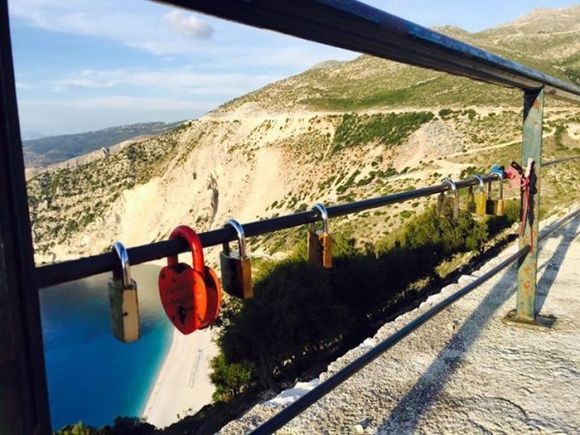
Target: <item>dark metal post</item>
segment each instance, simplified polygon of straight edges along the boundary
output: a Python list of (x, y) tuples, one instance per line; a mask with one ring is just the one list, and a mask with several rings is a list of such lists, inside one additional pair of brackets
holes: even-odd
[(522, 155), (522, 166), (527, 166), (529, 159), (533, 159), (534, 164), (530, 173), (530, 183), (529, 206), (523, 234), (520, 238), (519, 243), (520, 248), (530, 244), (532, 248), (529, 253), (520, 260), (518, 270), (517, 319), (525, 321), (534, 321), (535, 315), (538, 241), (541, 159), (544, 97), (544, 89), (536, 91), (524, 91), (524, 109)]
[(38, 294), (36, 283), (32, 242), (17, 108), (9, 27), (7, 0), (0, 0), (0, 433), (4, 435), (37, 434), (50, 434), (50, 423)]

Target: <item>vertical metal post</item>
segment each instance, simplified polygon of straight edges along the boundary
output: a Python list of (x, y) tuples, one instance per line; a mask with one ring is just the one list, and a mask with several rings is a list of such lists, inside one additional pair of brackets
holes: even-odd
[(544, 89), (536, 91), (524, 91), (524, 108), (522, 154), (522, 166), (526, 166), (530, 158), (535, 161), (530, 177), (530, 189), (529, 206), (523, 234), (519, 240), (520, 249), (529, 244), (532, 248), (529, 253), (519, 261), (518, 272), (517, 311), (516, 317), (520, 320), (527, 321), (534, 321), (535, 316), (538, 240), (541, 161), (544, 96)]
[(35, 271), (20, 132), (18, 117), (9, 27), (7, 0), (0, 0), (0, 433), (4, 435), (29, 434), (50, 434), (50, 419), (44, 361), (38, 291), (35, 282)]

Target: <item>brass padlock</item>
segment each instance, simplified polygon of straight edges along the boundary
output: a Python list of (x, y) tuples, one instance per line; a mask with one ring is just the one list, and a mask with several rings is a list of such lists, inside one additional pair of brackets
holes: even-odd
[(478, 175), (473, 176), (479, 181), (478, 189), (474, 196), (475, 206), (475, 213), (478, 215), (483, 216), (486, 214), (487, 200), (488, 198), (485, 191), (484, 186), (484, 182), (482, 177)]
[(121, 268), (113, 268), (113, 279), (109, 281), (109, 297), (111, 312), (112, 330), (115, 337), (122, 342), (129, 343), (139, 340), (140, 336), (140, 330), (139, 309), (137, 291), (137, 283), (131, 278), (129, 264), (128, 254), (124, 246), (120, 242), (116, 242), (113, 246), (115, 251), (119, 257)]
[(442, 181), (442, 184), (448, 184), (452, 193), (452, 196), (446, 195), (445, 191), (440, 193), (438, 197), (437, 208), (438, 214), (442, 214), (444, 209), (448, 207), (452, 207), (453, 213), (453, 219), (458, 219), (459, 215), (459, 193), (456, 184), (450, 179), (446, 179)]
[(220, 254), (220, 263), (222, 282), (222, 287), (226, 292), (232, 296), (244, 299), (248, 299), (253, 297), (253, 287), (251, 269), (251, 259), (246, 255), (245, 234), (242, 225), (234, 219), (229, 219), (224, 227), (231, 226), (235, 229), (238, 237), (239, 249), (237, 253), (231, 251), (228, 242), (223, 244), (223, 250)]
[(442, 215), (444, 211), (445, 206), (446, 198), (445, 192), (441, 192), (437, 197), (437, 203), (436, 207), (437, 213), (438, 215)]
[(498, 177), (499, 181), (499, 199), (491, 199), (491, 183), (489, 183), (487, 206), (486, 206), (488, 214), (496, 216), (503, 216), (505, 212), (505, 202), (503, 192), (503, 175), (499, 173), (493, 173)]
[(316, 230), (314, 224), (311, 224), (308, 233), (308, 260), (311, 264), (328, 269), (332, 267), (332, 239), (329, 232), (328, 215), (326, 208), (322, 204), (318, 203), (313, 207), (313, 210), (317, 210), (322, 220), (322, 230)]
[(473, 188), (473, 186), (469, 186), (468, 188), (467, 201), (467, 211), (472, 212), (474, 212), (476, 207), (475, 202), (475, 198)]

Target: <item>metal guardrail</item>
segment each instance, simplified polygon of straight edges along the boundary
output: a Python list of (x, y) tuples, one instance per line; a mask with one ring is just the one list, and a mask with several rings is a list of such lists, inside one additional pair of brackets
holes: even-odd
[[(110, 271), (118, 266), (118, 259), (115, 253), (107, 253), (38, 267), (36, 271), (37, 283), (40, 288), (75, 280)], [(333, 218), (380, 207), (409, 200), (428, 196), (450, 190), (449, 183), (437, 185), (339, 205), (327, 207), (328, 217)], [(311, 210), (303, 212), (247, 223), (242, 226), (247, 237), (258, 236), (315, 222), (320, 219), (318, 211)], [(158, 259), (164, 258), (189, 251), (187, 244), (182, 239), (173, 239), (149, 244), (127, 249), (131, 266)], [(198, 234), (204, 247), (214, 246), (237, 240), (237, 234), (232, 226), (227, 227)], [(456, 188), (461, 189), (480, 184), (477, 178), (455, 181)], [(492, 174), (481, 177), (484, 182), (490, 183), (498, 180), (497, 176)]]
[(546, 93), (571, 101), (580, 102), (580, 87), (521, 64), (507, 59), (357, 1), (338, 0), (158, 0), (163, 2), (256, 27), (268, 29), (309, 40), (408, 64), (446, 72), (485, 82), (527, 90), (538, 90), (543, 87)]
[(572, 161), (579, 159), (580, 159), (580, 156), (571, 156), (573, 157), (568, 157), (556, 159), (543, 163), (543, 164), (544, 167), (549, 166), (547, 167), (557, 164)]
[[(466, 286), (452, 294), (411, 321), (370, 350), (354, 360), (329, 378), (301, 397), (254, 430), (251, 434), (260, 435), (272, 434), (328, 393), (348, 379), (391, 348), (404, 338), (417, 329), (444, 309), (477, 288), (527, 254), (531, 248), (526, 246), (497, 265)], [(572, 219), (580, 214), (579, 208), (561, 220), (542, 235), (540, 239), (544, 238), (561, 227)]]
[[(98, 255), (36, 267), (37, 284), (41, 288), (63, 283), (111, 271), (118, 266), (118, 257), (113, 253), (106, 253)], [(437, 185), (334, 206), (327, 207), (328, 217), (333, 218), (432, 195), (450, 190), (450, 186), (446, 184)], [(247, 237), (258, 236), (315, 222), (321, 218), (317, 211), (312, 210), (248, 223), (242, 226)], [(140, 246), (127, 249), (131, 265), (135, 265), (158, 259), (164, 258), (189, 251), (185, 242), (180, 239), (173, 239)], [(237, 233), (230, 226), (198, 234), (204, 247), (210, 247), (237, 240)], [(460, 180), (455, 182), (458, 189), (462, 189), (479, 184), (479, 180), (475, 178)], [(579, 156), (550, 161), (542, 165), (547, 166), (580, 158)], [(481, 177), (487, 183), (498, 181), (498, 177), (492, 174)]]

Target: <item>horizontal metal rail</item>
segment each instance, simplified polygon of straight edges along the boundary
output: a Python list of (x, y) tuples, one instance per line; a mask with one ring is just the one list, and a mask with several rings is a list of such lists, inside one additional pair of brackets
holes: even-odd
[(166, 3), (256, 27), (268, 29), (301, 38), (412, 65), (433, 69), (482, 81), (527, 90), (537, 90), (543, 87), (546, 93), (569, 101), (580, 102), (580, 87), (531, 68), (395, 16), (360, 2), (351, 0), (173, 0), (157, 0)]
[(571, 156), (573, 157), (568, 157), (557, 159), (552, 160), (542, 164), (543, 167), (549, 166), (561, 163), (575, 160), (580, 159), (580, 156)]
[[(115, 253), (105, 253), (98, 255), (36, 267), (37, 286), (41, 288), (76, 280), (111, 271), (118, 265), (118, 259)], [(424, 197), (450, 190), (450, 186), (446, 183), (413, 190), (329, 207), (327, 208), (329, 218), (337, 217)], [(244, 230), (247, 237), (252, 237), (299, 226), (315, 222), (320, 219), (317, 211), (312, 210), (248, 223), (243, 225)], [(187, 252), (189, 248), (181, 239), (173, 239), (130, 248), (128, 250), (131, 266)], [(237, 235), (234, 229), (229, 226), (224, 228), (201, 233), (199, 236), (204, 247), (214, 246), (237, 240)], [(471, 178), (454, 182), (458, 189), (478, 185), (479, 181), (475, 178)], [(542, 166), (547, 166), (579, 158), (575, 156), (546, 162)], [(482, 176), (484, 182), (493, 182), (499, 180), (495, 174)]]
[(576, 217), (580, 216), (580, 208), (579, 208), (569, 214), (558, 221), (548, 226), (543, 232), (538, 239), (540, 241), (544, 239), (554, 232), (556, 231)]
[[(528, 253), (530, 248), (526, 246), (464, 287), (437, 304), (407, 324), (369, 351), (357, 358), (325, 381), (288, 406), (256, 429), (251, 433), (257, 435), (273, 433), (320, 399), (384, 353), (441, 311), (478, 287)], [(567, 216), (551, 227), (539, 239), (544, 238), (580, 214), (580, 208)]]
[[(83, 278), (110, 271), (118, 265), (118, 257), (112, 253), (107, 253), (38, 267), (36, 270), (38, 287), (41, 288)], [(448, 184), (441, 184), (414, 190), (328, 207), (327, 211), (330, 218), (342, 216), (443, 192), (452, 189)], [(246, 237), (252, 237), (316, 222), (320, 217), (317, 211), (310, 210), (303, 212), (242, 224)], [(130, 264), (134, 265), (183, 253), (189, 250), (187, 245), (182, 239), (173, 239), (144, 245), (128, 249)], [(237, 233), (232, 226), (227, 227), (198, 234), (204, 247), (216, 246), (228, 242), (237, 240)], [(456, 188), (460, 189), (480, 184), (476, 178), (455, 181)], [(481, 177), (486, 182), (493, 182), (499, 180), (496, 175), (492, 174)]]

